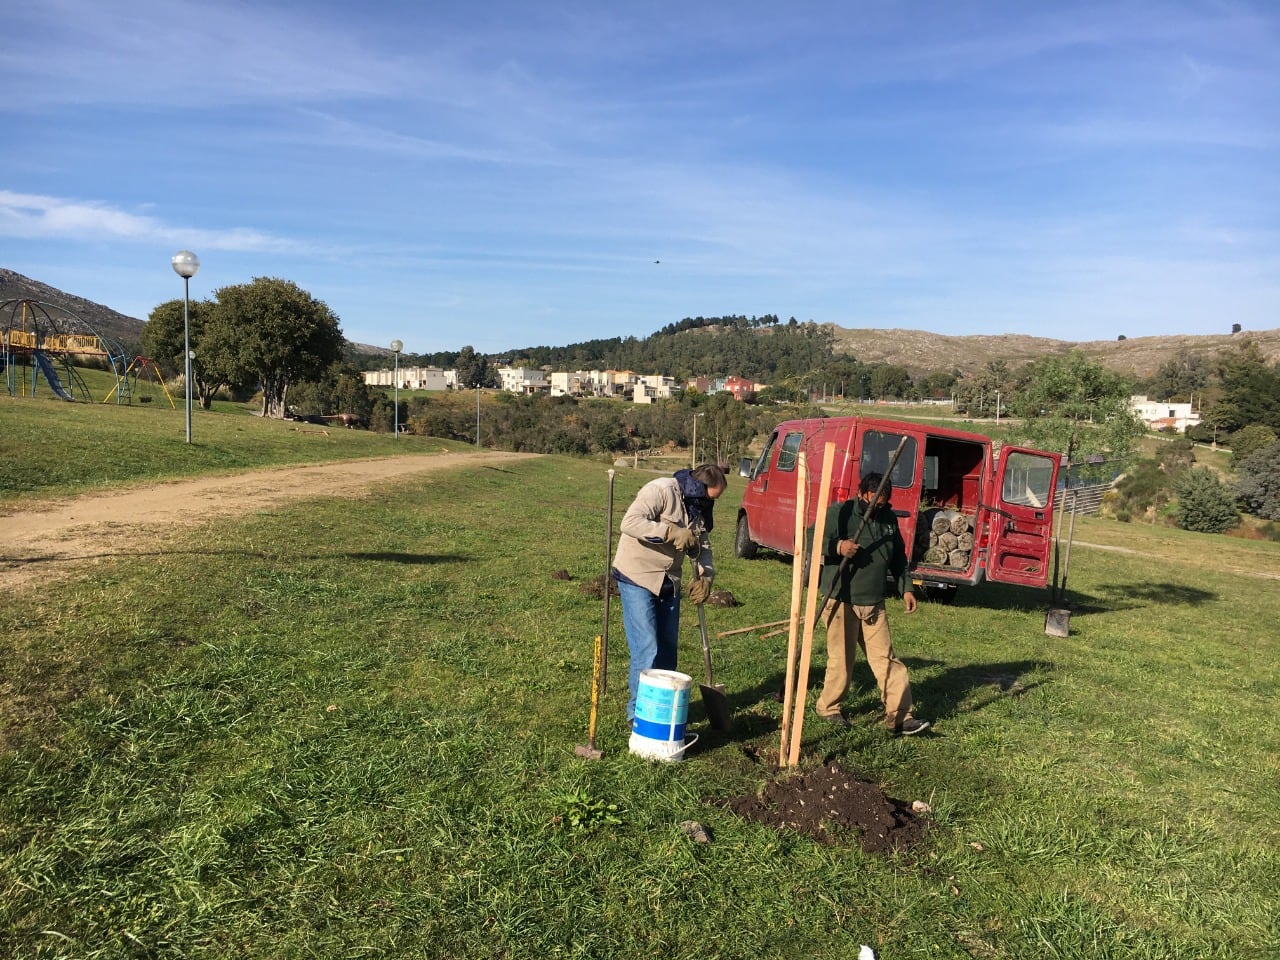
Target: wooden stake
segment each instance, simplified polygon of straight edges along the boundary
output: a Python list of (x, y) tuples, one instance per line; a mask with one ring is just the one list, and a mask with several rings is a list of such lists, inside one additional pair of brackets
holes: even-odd
[(802, 449), (798, 456), (796, 484), (795, 527), (793, 546), (792, 590), (788, 626), (788, 644), (786, 657), (782, 722), (780, 739), (779, 766), (787, 767), (790, 752), (792, 713), (796, 672), (796, 660), (799, 636), (800, 603), (802, 590), (804, 562), (804, 533), (806, 517), (808, 486), (807, 458)]
[(814, 629), (821, 611), (816, 610), (820, 580), (823, 543), (835, 453), (835, 442), (828, 442), (824, 448), (824, 460), (818, 498), (813, 540), (809, 563), (809, 580), (806, 601), (805, 625), (797, 677), (794, 716), (791, 728), (791, 741), (787, 765), (794, 766), (799, 759)]

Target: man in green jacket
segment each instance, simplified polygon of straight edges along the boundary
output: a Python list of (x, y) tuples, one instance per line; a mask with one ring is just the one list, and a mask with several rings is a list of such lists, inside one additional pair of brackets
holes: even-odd
[[(839, 708), (850, 684), (850, 673), (860, 645), (879, 686), (886, 713), (886, 725), (893, 735), (914, 735), (929, 729), (930, 723), (911, 716), (913, 702), (907, 667), (894, 653), (885, 608), (886, 586), (892, 579), (909, 615), (917, 608), (903, 539), (886, 493), (875, 499), (883, 476), (872, 472), (861, 480), (858, 496), (832, 506), (828, 511), (822, 548), (823, 562), (820, 585), (821, 595), (825, 596), (838, 575), (839, 579), (822, 614), (827, 633), (827, 661), (823, 688), (814, 707), (820, 716), (847, 729), (849, 722)], [(852, 540), (861, 525), (862, 532)]]

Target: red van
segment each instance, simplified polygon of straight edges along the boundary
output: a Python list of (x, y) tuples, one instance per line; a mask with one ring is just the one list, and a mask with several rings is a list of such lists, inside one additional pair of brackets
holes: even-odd
[[(989, 436), (908, 422), (858, 417), (790, 420), (776, 426), (758, 459), (742, 459), (740, 474), (749, 481), (736, 521), (735, 554), (748, 560), (761, 545), (785, 554), (792, 553), (797, 495), (805, 498), (807, 525), (814, 522), (826, 443), (835, 443), (830, 497), (833, 504), (855, 495), (862, 476), (883, 472), (903, 437), (908, 438), (890, 479), (890, 504), (898, 517), (914, 579), (929, 587), (943, 588), (945, 597), (959, 585), (975, 585), (986, 580), (1040, 587), (1048, 583), (1054, 501), (1060, 457), (1050, 452), (1005, 445), (996, 458)], [(797, 490), (797, 465), (801, 451), (806, 455), (808, 489)]]

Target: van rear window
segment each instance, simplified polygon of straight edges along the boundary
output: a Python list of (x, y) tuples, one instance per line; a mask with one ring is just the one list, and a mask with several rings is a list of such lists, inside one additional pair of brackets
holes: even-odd
[(795, 470), (798, 459), (798, 454), (803, 438), (803, 432), (794, 432), (786, 435), (778, 455), (777, 467), (778, 471), (790, 472)]
[(1012, 452), (1007, 455), (1002, 493), (1004, 503), (1041, 508), (1050, 502), (1053, 465), (1051, 458), (1022, 452)]
[[(867, 431), (863, 436), (859, 478), (861, 479), (872, 473), (883, 474), (892, 456), (902, 439), (902, 435), (877, 431)], [(891, 477), (891, 484), (895, 487), (908, 487), (913, 484), (917, 450), (917, 439), (909, 438), (896, 464)]]

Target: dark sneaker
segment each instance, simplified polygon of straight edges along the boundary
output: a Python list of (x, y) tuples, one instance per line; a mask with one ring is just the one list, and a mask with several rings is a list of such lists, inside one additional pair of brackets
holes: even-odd
[(929, 721), (923, 721), (913, 717), (908, 717), (899, 725), (894, 728), (892, 732), (896, 736), (911, 736), (916, 735), (928, 730), (931, 725)]
[(850, 723), (846, 717), (841, 713), (836, 713), (829, 715), (818, 715), (824, 720), (834, 725), (843, 729), (850, 729)]

